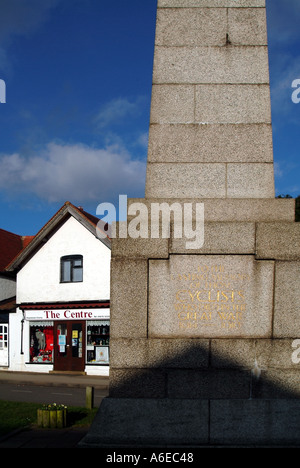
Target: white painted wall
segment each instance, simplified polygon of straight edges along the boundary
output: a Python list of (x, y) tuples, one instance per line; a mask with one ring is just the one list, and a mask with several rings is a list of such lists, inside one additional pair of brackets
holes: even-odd
[[(105, 300), (110, 298), (110, 262), (111, 252), (99, 239), (95, 237), (83, 226), (78, 221), (71, 217), (43, 246), (20, 271), (17, 276), (17, 303), (26, 302), (47, 302), (87, 300)], [(60, 283), (60, 258), (67, 255), (83, 255), (83, 283)]]
[[(38, 251), (17, 274), (17, 303), (36, 302), (58, 302), (100, 300), (110, 300), (110, 268), (111, 250), (106, 246), (75, 219), (71, 217), (64, 224)], [(9, 369), (13, 371), (21, 371), (48, 372), (54, 369), (52, 365), (29, 364), (29, 351), (30, 343), (29, 322), (25, 320), (23, 331), (23, 354), (21, 354), (21, 332), (23, 313), (19, 308), (16, 314), (10, 314), (9, 359), (10, 365)], [(67, 255), (83, 255), (83, 283), (60, 283), (60, 258)], [(109, 366), (87, 366), (86, 370), (89, 374), (102, 375), (109, 375)]]
[[(18, 308), (16, 314), (10, 314), (9, 331), (9, 366), (10, 370), (17, 371), (22, 371), (26, 370), (25, 361), (29, 359), (29, 346), (27, 355), (21, 355), (21, 321), (23, 317), (22, 310), (21, 312)], [(27, 334), (29, 339), (29, 327), (28, 332), (23, 334), (24, 341), (26, 341)], [(23, 347), (24, 349), (24, 342)]]

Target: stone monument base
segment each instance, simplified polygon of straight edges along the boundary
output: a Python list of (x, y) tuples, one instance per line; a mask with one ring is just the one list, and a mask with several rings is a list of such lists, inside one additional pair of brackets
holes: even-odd
[[(299, 382), (300, 348), (299, 280), (300, 266), (300, 223), (294, 223), (294, 200), (276, 200), (269, 201), (251, 200), (217, 201), (205, 202), (206, 209), (204, 245), (198, 249), (185, 249), (185, 239), (163, 238), (113, 238), (112, 248), (110, 371), (110, 389), (109, 398), (104, 399), (89, 432), (82, 442), (81, 447), (90, 448), (131, 447), (211, 447), (300, 446), (300, 391)], [(152, 201), (147, 200), (147, 209), (138, 222), (148, 219)], [(171, 218), (170, 232), (175, 233), (174, 222)], [(183, 207), (184, 201), (176, 201)]]
[(105, 398), (87, 436), (80, 443), (81, 448), (117, 448), (180, 447), (197, 447), (260, 446), (287, 446), (294, 447), (299, 446), (300, 436), (300, 401), (295, 399), (277, 400), (210, 400), (188, 399), (143, 399)]

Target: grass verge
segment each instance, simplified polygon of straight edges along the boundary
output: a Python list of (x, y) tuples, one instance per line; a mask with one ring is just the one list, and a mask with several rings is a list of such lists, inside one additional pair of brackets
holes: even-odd
[[(0, 437), (5, 435), (15, 430), (29, 426), (34, 426), (37, 422), (37, 410), (42, 406), (39, 404), (33, 403), (13, 402), (0, 400)], [(92, 422), (96, 414), (97, 408), (90, 410), (83, 407), (68, 407), (68, 427), (72, 426), (74, 427), (89, 426)]]

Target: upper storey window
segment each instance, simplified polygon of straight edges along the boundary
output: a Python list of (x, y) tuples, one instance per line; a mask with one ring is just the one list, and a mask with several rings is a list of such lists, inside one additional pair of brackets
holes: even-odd
[(68, 256), (61, 257), (61, 283), (70, 282), (83, 282), (83, 255), (72, 255)]

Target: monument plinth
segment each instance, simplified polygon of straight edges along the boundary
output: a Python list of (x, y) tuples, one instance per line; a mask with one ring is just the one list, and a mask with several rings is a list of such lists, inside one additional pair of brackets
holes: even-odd
[[(295, 358), (295, 348), (300, 332), (300, 228), (294, 221), (294, 200), (275, 199), (265, 0), (158, 0), (149, 142), (145, 199), (129, 199), (127, 230), (136, 235), (112, 239), (110, 385), (110, 396), (103, 401), (91, 430), (81, 445), (89, 447), (131, 446), (180, 446), (298, 444), (300, 435), (299, 364)], [(203, 240), (200, 232), (201, 213), (204, 217)], [(193, 231), (199, 245), (190, 243)], [(152, 214), (162, 212), (158, 222)], [(166, 230), (165, 221), (169, 214), (169, 223)], [(181, 227), (188, 222), (189, 230)], [(145, 227), (138, 232), (138, 225)]]

